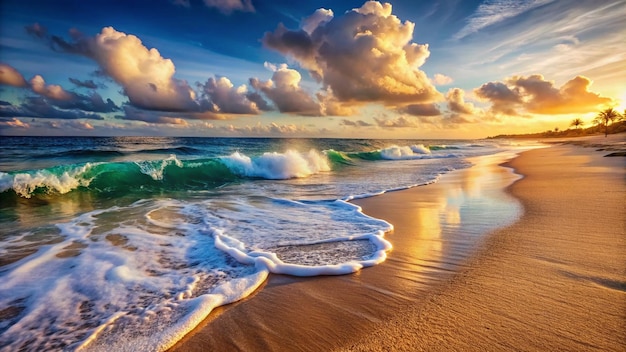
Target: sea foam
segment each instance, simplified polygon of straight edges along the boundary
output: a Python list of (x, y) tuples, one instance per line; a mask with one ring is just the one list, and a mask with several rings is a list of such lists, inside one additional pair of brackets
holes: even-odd
[(250, 177), (256, 177), (268, 179), (280, 179), (299, 178), (325, 171), (330, 171), (330, 166), (327, 157), (315, 150), (311, 150), (307, 153), (301, 153), (291, 150), (284, 153), (271, 152), (265, 153), (260, 156), (252, 158), (246, 155), (236, 152), (226, 157), (221, 158), (222, 162), (226, 164), (232, 171), (243, 176)]

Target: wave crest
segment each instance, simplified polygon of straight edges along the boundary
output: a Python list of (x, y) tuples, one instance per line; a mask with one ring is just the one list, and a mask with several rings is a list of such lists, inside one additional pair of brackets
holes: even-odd
[(268, 179), (280, 179), (301, 178), (322, 172), (331, 170), (328, 159), (326, 156), (313, 149), (306, 153), (299, 153), (290, 149), (284, 153), (270, 152), (272, 153), (265, 153), (260, 156), (252, 158), (238, 152), (233, 153), (229, 156), (220, 158), (223, 163), (236, 174), (248, 177), (256, 177)]

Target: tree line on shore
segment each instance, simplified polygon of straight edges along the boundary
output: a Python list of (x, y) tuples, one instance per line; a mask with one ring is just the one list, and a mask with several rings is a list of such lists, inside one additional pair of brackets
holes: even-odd
[(490, 138), (540, 138), (563, 137), (570, 137), (592, 135), (601, 133), (605, 135), (626, 132), (626, 109), (622, 114), (613, 108), (609, 108), (599, 112), (592, 122), (592, 126), (587, 128), (582, 128), (585, 124), (583, 120), (579, 118), (573, 119), (567, 129), (561, 130), (557, 127), (553, 130), (548, 130), (543, 132), (524, 134), (498, 135)]

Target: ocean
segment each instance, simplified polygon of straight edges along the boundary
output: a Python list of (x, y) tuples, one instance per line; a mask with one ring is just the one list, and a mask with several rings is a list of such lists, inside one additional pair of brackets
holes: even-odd
[(350, 200), (433, 183), (444, 173), (472, 166), (466, 158), (509, 151), (515, 148), (504, 141), (480, 140), (275, 139), (251, 138), (94, 137), (0, 137), (0, 350), (160, 350), (170, 347), (198, 324), (216, 307), (247, 297), (265, 281), (269, 273), (305, 276), (349, 274), (384, 261), (393, 243), (384, 237), (394, 225), (366, 215)]

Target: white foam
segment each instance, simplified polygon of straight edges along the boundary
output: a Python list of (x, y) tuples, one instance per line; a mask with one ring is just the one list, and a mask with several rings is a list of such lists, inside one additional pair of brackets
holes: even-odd
[(0, 172), (0, 192), (12, 189), (19, 195), (25, 198), (30, 198), (36, 189), (45, 189), (48, 191), (54, 191), (63, 194), (70, 192), (80, 186), (88, 186), (91, 180), (80, 177), (96, 164), (88, 163), (84, 165), (75, 167), (68, 170), (64, 171), (59, 175), (54, 173), (49, 170), (38, 170), (31, 172), (22, 172), (14, 174), (4, 173)]
[(162, 160), (140, 161), (136, 161), (135, 164), (139, 167), (141, 172), (151, 177), (153, 180), (158, 181), (162, 180), (164, 176), (164, 172), (167, 166), (171, 165), (175, 165), (180, 168), (184, 167), (182, 163), (175, 155), (171, 154), (168, 158)]
[(325, 155), (315, 150), (311, 150), (307, 153), (301, 153), (291, 150), (289, 150), (284, 153), (270, 152), (272, 153), (265, 153), (260, 156), (252, 158), (246, 155), (236, 152), (227, 157), (219, 158), (232, 171), (240, 175), (250, 177), (258, 177), (268, 179), (281, 179), (300, 178), (305, 177), (325, 171), (330, 171), (328, 160)]

